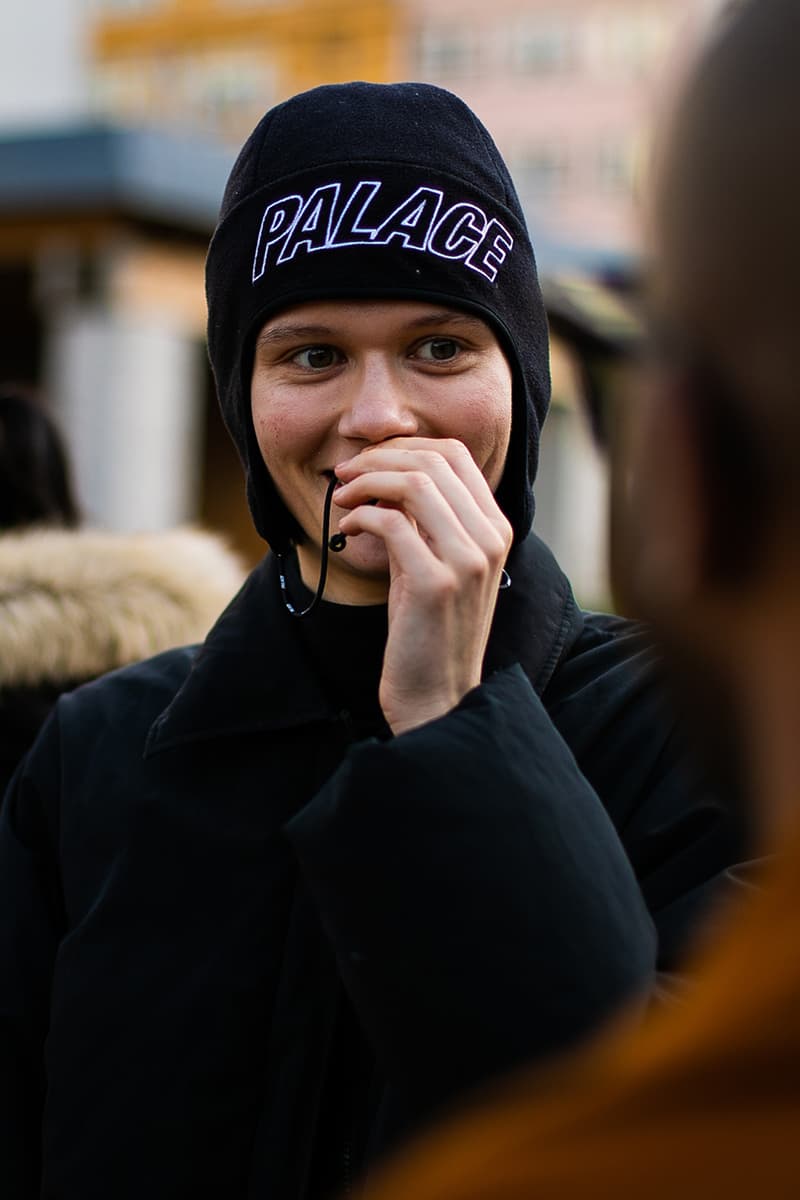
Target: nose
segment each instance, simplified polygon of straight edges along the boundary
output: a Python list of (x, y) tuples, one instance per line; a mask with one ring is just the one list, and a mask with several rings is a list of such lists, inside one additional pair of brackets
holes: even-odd
[(393, 369), (392, 365), (377, 357), (363, 362), (351, 378), (351, 384), (339, 420), (339, 434), (345, 438), (372, 445), (394, 437), (413, 436), (420, 432), (413, 402), (413, 396), (409, 389), (410, 381), (403, 379), (399, 370)]

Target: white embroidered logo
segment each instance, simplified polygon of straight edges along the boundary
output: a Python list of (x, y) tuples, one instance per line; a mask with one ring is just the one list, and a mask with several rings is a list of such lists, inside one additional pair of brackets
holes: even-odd
[(466, 267), (493, 282), (514, 244), (513, 236), (503, 224), (472, 203), (461, 202), (445, 207), (443, 191), (430, 187), (417, 187), (379, 225), (369, 221), (369, 213), (382, 186), (379, 181), (361, 180), (342, 195), (342, 184), (335, 182), (319, 186), (307, 197), (294, 193), (268, 204), (262, 216), (254, 256), (252, 278), (254, 283), (263, 276), (269, 265), (278, 265), (292, 260), (298, 251), (310, 253), (356, 245), (386, 246), (396, 237), (407, 250), (429, 253), (445, 259), (463, 262)]

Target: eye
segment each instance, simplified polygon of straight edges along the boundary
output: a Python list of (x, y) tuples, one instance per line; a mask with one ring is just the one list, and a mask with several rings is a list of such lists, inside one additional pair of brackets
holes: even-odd
[(460, 343), (453, 339), (442, 337), (426, 339), (415, 349), (415, 356), (425, 361), (440, 362), (449, 362), (456, 358), (462, 349)]
[(342, 354), (335, 347), (326, 345), (316, 345), (304, 348), (292, 355), (291, 361), (305, 369), (313, 371), (323, 371), (330, 368), (342, 361)]

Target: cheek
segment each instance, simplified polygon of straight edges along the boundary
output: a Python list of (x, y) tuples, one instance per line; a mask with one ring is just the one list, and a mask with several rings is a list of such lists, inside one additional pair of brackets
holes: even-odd
[(254, 386), (252, 393), (251, 412), (256, 438), (265, 464), (276, 481), (286, 474), (287, 468), (303, 454), (304, 450), (313, 443), (313, 433), (309, 428), (301, 407), (296, 404), (283, 403), (272, 391), (267, 397)]
[(454, 435), (464, 442), (483, 471), (493, 491), (499, 485), (509, 445), (512, 409), (510, 373), (504, 362), (500, 367), (483, 377), (462, 394), (457, 421), (459, 428), (453, 431)]
[(272, 455), (272, 450), (278, 431), (277, 415), (267, 393), (259, 384), (258, 373), (254, 370), (251, 380), (251, 401), (250, 405), (253, 427), (262, 456), (267, 466)]
[(280, 422), (274, 413), (270, 411), (265, 411), (254, 404), (252, 411), (253, 424), (260, 449), (265, 460), (272, 457), (276, 443), (279, 439), (280, 429)]

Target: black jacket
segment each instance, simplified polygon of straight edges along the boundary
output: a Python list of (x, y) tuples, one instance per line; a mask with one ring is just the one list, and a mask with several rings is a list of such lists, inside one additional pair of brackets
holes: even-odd
[(449, 715), (397, 738), (352, 744), (348, 725), (304, 656), (298, 632), (281, 607), (273, 560), (259, 566), (201, 648), (175, 651), (108, 676), (63, 698), (5, 797), (0, 834), (0, 1042), (3, 1098), (0, 1193), (9, 1200), (41, 1194), (61, 1200), (253, 1197), (289, 1200), (326, 1193), (321, 1181), (341, 1183), (352, 1168), (451, 1098), (511, 1065), (568, 1046), (653, 975), (658, 937), (660, 967), (671, 968), (714, 880), (737, 854), (731, 822), (687, 770), (666, 719), (643, 635), (623, 620), (582, 614), (549, 552), (532, 536), (514, 554), (511, 590), (500, 595), (484, 681)]

